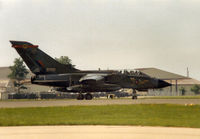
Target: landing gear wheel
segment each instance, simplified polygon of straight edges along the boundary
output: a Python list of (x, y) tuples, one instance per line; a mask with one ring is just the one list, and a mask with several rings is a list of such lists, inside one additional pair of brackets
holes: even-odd
[(84, 95), (80, 93), (77, 97), (77, 100), (83, 100), (84, 99)]
[(92, 100), (93, 97), (92, 94), (88, 93), (85, 95), (85, 99), (88, 100)]
[(132, 96), (132, 99), (137, 99), (137, 96)]
[(137, 99), (137, 97), (136, 90), (133, 89), (132, 99)]

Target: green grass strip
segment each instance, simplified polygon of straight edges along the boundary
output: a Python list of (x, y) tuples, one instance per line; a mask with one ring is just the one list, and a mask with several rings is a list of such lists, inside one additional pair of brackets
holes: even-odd
[(130, 125), (153, 126), (159, 126), (182, 127), (187, 127), (200, 128), (200, 106), (198, 105), (189, 106), (177, 105), (163, 104), (159, 105), (159, 104), (154, 105), (154, 104), (149, 105), (145, 104), (140, 104), (136, 105), (116, 105), (94, 106), (78, 106), (56, 107), (46, 107), (24, 108), (0, 108), (0, 126), (17, 126), (40, 125)]

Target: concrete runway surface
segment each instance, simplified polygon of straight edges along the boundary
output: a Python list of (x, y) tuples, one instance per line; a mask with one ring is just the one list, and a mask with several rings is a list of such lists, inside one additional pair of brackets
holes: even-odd
[(27, 101), (29, 100), (21, 101), (0, 101), (0, 108), (6, 108), (25, 107), (39, 107), (58, 106), (62, 106), (81, 105), (103, 105), (120, 104), (179, 104), (183, 105), (188, 104), (192, 104), (196, 105), (196, 104), (200, 105), (200, 99), (139, 99), (135, 100), (129, 99), (112, 99), (114, 100), (108, 99), (101, 99), (99, 100), (38, 100), (32, 101), (34, 100)]
[(200, 137), (200, 129), (190, 128), (182, 128), (160, 127), (150, 127), (128, 126), (23, 126), (21, 127), (0, 127), (0, 139), (47, 139), (45, 138), (52, 139), (134, 139), (132, 138), (141, 139), (199, 139)]

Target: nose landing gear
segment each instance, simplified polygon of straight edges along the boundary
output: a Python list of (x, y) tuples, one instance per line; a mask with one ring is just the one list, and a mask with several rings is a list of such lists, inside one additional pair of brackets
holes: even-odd
[(137, 99), (137, 97), (136, 90), (133, 89), (132, 99)]

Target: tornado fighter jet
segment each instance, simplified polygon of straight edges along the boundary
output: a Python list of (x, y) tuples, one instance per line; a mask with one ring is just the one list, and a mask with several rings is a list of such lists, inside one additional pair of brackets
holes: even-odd
[(150, 77), (142, 73), (138, 74), (126, 72), (122, 72), (111, 70), (97, 70), (85, 71), (77, 69), (70, 65), (65, 65), (58, 62), (54, 59), (38, 48), (38, 46), (24, 41), (10, 41), (13, 48), (15, 48), (18, 53), (22, 58), (28, 67), (34, 75), (31, 78), (31, 83), (34, 84), (50, 86), (58, 88), (60, 90), (67, 92), (72, 92), (79, 93), (77, 99), (80, 100), (86, 99), (87, 100), (93, 99), (92, 92), (109, 92), (116, 91), (123, 88), (128, 88), (133, 89), (133, 99), (137, 98), (135, 90), (141, 91), (151, 89), (161, 88), (166, 87), (172, 85), (162, 80)]

